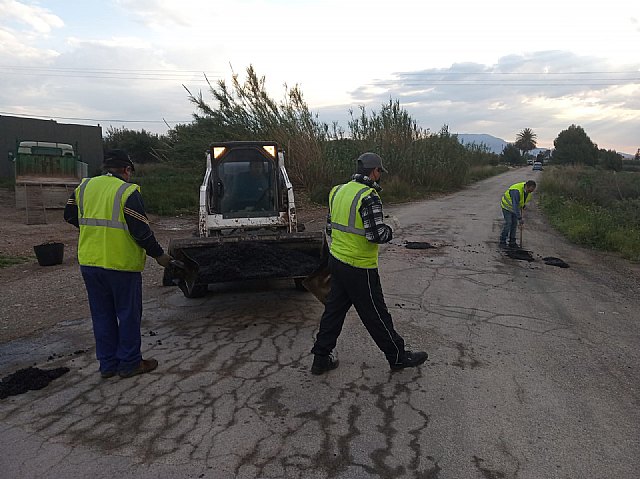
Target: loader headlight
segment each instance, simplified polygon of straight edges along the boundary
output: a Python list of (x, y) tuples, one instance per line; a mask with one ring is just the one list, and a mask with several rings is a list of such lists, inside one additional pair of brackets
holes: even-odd
[(271, 145), (266, 145), (262, 147), (271, 157), (275, 158), (276, 154), (276, 150), (275, 146)]
[(224, 147), (214, 147), (213, 149), (213, 153), (214, 159), (217, 159), (221, 157), (225, 151), (227, 149)]

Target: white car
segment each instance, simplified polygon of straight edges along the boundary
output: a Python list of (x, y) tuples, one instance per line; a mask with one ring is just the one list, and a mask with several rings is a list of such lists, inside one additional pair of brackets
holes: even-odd
[(532, 171), (539, 171), (543, 170), (542, 163), (538, 161), (537, 161), (533, 163)]

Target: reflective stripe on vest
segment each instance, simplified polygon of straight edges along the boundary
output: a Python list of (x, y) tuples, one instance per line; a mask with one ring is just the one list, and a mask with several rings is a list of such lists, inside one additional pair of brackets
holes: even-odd
[(344, 185), (337, 186), (331, 191), (329, 205), (332, 222), (331, 245), (330, 250), (332, 255), (339, 260), (354, 267), (369, 269), (378, 268), (378, 245), (367, 240), (362, 218), (359, 212), (363, 198), (369, 194), (376, 194), (375, 189), (357, 182), (352, 181)]
[(78, 260), (81, 265), (101, 267), (107, 269), (138, 272), (143, 270), (146, 258), (146, 254), (130, 234), (124, 215), (124, 205), (129, 196), (139, 189), (138, 185), (131, 183), (127, 183), (116, 177), (107, 175), (84, 180), (76, 189), (76, 201), (78, 206), (80, 233), (78, 245)]
[[(365, 236), (365, 232), (364, 228), (356, 228), (356, 216), (358, 213), (358, 206), (361, 198), (365, 192), (371, 190), (371, 187), (366, 186), (356, 193), (350, 207), (349, 217), (347, 226), (332, 221), (331, 225), (332, 229), (349, 233)], [(343, 185), (339, 185), (335, 190), (334, 194), (332, 195), (330, 207), (330, 212), (333, 208), (333, 201), (336, 195)]]
[(138, 186), (134, 184), (124, 182), (117, 191), (115, 196), (111, 220), (88, 218), (84, 218), (84, 195), (89, 179), (87, 179), (80, 185), (78, 207), (79, 213), (79, 225), (100, 226), (122, 229), (128, 232), (128, 227), (125, 220), (125, 222), (119, 221), (119, 217), (122, 206), (122, 201), (125, 191), (131, 186)]

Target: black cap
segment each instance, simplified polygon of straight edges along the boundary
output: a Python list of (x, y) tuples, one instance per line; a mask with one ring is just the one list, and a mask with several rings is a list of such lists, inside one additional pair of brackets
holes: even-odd
[(135, 167), (128, 154), (125, 150), (119, 149), (113, 149), (106, 152), (104, 156), (103, 165), (106, 168), (120, 168), (131, 167), (133, 171), (135, 171)]
[(357, 160), (357, 164), (362, 166), (365, 169), (369, 169), (380, 168), (383, 172), (387, 173), (388, 172), (383, 166), (382, 162), (382, 158), (378, 155), (372, 152), (368, 152), (359, 156)]

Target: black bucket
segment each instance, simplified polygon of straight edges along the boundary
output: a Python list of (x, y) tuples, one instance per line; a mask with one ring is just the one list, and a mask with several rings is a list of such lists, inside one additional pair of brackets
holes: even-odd
[(60, 264), (63, 262), (64, 247), (64, 243), (49, 242), (34, 246), (34, 251), (40, 266), (50, 266)]

